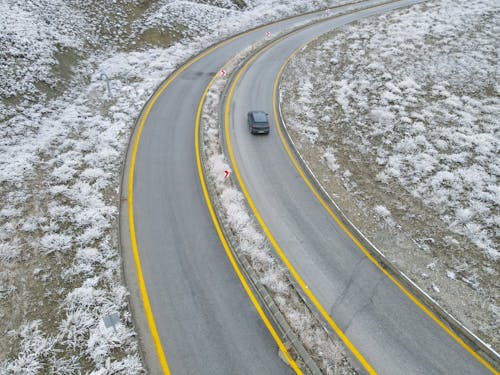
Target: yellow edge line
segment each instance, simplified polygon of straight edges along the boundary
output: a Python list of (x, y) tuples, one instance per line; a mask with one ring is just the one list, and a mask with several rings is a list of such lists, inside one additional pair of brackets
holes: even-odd
[[(170, 375), (168, 364), (157, 329), (153, 313), (151, 307), (143, 275), (137, 243), (133, 210), (133, 185), (137, 152), (140, 139), (144, 125), (151, 110), (159, 97), (163, 92), (180, 74), (197, 61), (223, 46), (235, 40), (258, 30), (287, 21), (287, 19), (270, 24), (264, 25), (232, 37), (220, 43), (215, 45), (186, 63), (169, 77), (154, 94), (146, 108), (137, 129), (133, 145), (130, 162), (128, 182), (128, 207), (129, 227), (132, 251), (134, 259), (141, 296), (153, 341), (162, 370), (165, 375)], [(300, 15), (292, 18), (298, 18), (304, 15)]]
[(168, 86), (185, 70), (197, 61), (224, 45), (235, 39), (247, 34), (243, 33), (227, 40), (216, 45), (189, 61), (170, 76), (154, 95), (147, 106), (139, 124), (135, 138), (132, 151), (129, 171), (128, 186), (128, 206), (129, 226), (132, 250), (136, 268), (138, 282), (147, 320), (162, 370), (165, 375), (170, 375), (168, 364), (158, 332), (147, 291), (143, 275), (136, 238), (133, 208), (133, 185), (136, 159), (138, 147), (144, 125), (151, 110), (159, 97)]
[(275, 123), (277, 129), (282, 143), (290, 159), (303, 180), (316, 198), (337, 224), (348, 236), (374, 265), (381, 271), (413, 302), (422, 310), (437, 324), (477, 360), (489, 370), (497, 375), (500, 375), (494, 368), (470, 347), (429, 310), (384, 268), (379, 263), (365, 248), (349, 230), (345, 226), (333, 212), (314, 187), (303, 171), (291, 152), (278, 124), (279, 118), (278, 119), (276, 100), (279, 81), (285, 68), (288, 63), (308, 42), (303, 45), (295, 50), (287, 59), (280, 68), (275, 80), (273, 88), (273, 111)]
[(267, 328), (291, 367), (295, 372), (297, 374), (302, 374), (302, 372), (291, 356), (262, 309), (260, 305), (249, 286), (242, 274), (237, 264), (221, 229), (210, 200), (202, 170), (200, 153), (199, 148), (199, 128), (202, 109), (205, 99), (210, 87), (218, 76), (216, 74), (205, 89), (198, 107), (195, 130), (195, 143), (196, 157), (198, 172), (205, 200), (211, 217), (221, 242), (225, 250), (227, 256), (246, 292), (262, 320)]
[(280, 257), (304, 292), (309, 298), (324, 318), (343, 342), (366, 370), (370, 374), (376, 374), (375, 371), (367, 361), (345, 335), (329, 315), (303, 281), (282, 251), (260, 215), (253, 202), (240, 175), (234, 156), (232, 149), (229, 132), (229, 112), (231, 100), (237, 83), (243, 73), (257, 57), (279, 41), (279, 39), (260, 51), (245, 63), (236, 76), (229, 90), (225, 110), (225, 134), (226, 142), (235, 175), (244, 194), (248, 203), (262, 228), (268, 238)]
[(212, 47), (189, 61), (169, 77), (156, 92), (147, 106), (142, 117), (136, 133), (131, 156), (128, 181), (128, 207), (129, 227), (132, 251), (134, 259), (141, 296), (147, 319), (150, 330), (162, 370), (165, 375), (169, 375), (170, 373), (167, 361), (156, 326), (147, 291), (144, 280), (136, 238), (133, 208), (133, 185), (135, 169), (135, 164), (138, 147), (144, 125), (151, 110), (158, 98), (177, 76), (197, 61), (224, 45), (244, 36), (261, 29), (284, 22), (294, 18), (299, 18), (305, 15), (301, 15), (270, 24), (264, 25), (232, 37)]

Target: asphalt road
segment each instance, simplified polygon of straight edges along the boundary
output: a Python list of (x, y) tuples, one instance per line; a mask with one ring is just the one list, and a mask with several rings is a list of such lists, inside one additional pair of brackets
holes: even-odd
[[(204, 90), (211, 78), (231, 56), (258, 40), (263, 39), (267, 30), (274, 34), (319, 15), (308, 15), (282, 22), (248, 33), (213, 51), (193, 64), (179, 75), (158, 98), (147, 117), (139, 140), (135, 161), (133, 185), (133, 217), (135, 224), (136, 243), (151, 307), (158, 333), (172, 374), (289, 374), (293, 372), (279, 359), (277, 347), (252, 305), (229, 262), (212, 223), (201, 188), (195, 160), (194, 137), (196, 111)], [(121, 236), (130, 236), (125, 227)], [(132, 293), (132, 298), (139, 299), (138, 293)], [(129, 255), (131, 249), (123, 249)]]
[[(402, 1), (380, 8), (364, 11), (314, 26), (289, 37), (264, 53), (252, 63), (239, 82), (232, 97), (229, 127), (229, 132), (237, 166), (247, 190), (262, 218), (286, 256), (321, 304), (374, 369), (381, 374), (481, 374), (490, 372), (432, 320), (371, 262), (332, 219), (311, 192), (294, 167), (284, 149), (272, 120), (273, 83), (280, 68), (288, 56), (299, 46), (325, 32), (349, 22), (414, 1)], [(264, 110), (270, 114), (271, 132), (268, 136), (254, 136), (249, 133), (246, 123), (246, 113), (251, 110)]]

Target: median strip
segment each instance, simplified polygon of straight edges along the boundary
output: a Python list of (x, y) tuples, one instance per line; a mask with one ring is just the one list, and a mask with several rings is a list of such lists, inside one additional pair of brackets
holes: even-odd
[[(221, 127), (222, 117), (219, 112), (221, 95), (229, 78), (239, 64), (259, 46), (255, 45), (243, 51), (224, 66), (225, 76), (217, 74), (207, 89), (201, 103), (198, 117), (200, 124), (199, 134), (201, 139), (197, 146), (201, 149), (200, 164), (207, 181), (206, 187), (208, 191), (207, 202), (210, 211), (215, 208), (213, 217), (216, 227), (220, 226), (221, 241), (228, 243), (229, 251), (244, 272), (256, 291), (261, 301), (277, 326), (285, 346), (289, 346), (301, 367), (305, 373), (328, 373), (333, 369), (342, 369), (346, 374), (354, 372), (348, 361), (340, 342), (331, 338), (326, 330), (297, 291), (286, 269), (281, 262), (273, 253), (269, 244), (247, 206), (243, 195), (238, 189), (232, 179), (224, 172), (231, 170), (224, 154)], [(203, 186), (205, 178), (200, 175)]]

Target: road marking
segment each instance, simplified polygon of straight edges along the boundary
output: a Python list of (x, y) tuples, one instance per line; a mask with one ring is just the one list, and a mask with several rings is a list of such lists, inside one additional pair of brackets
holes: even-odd
[(133, 208), (133, 184), (137, 152), (140, 139), (144, 125), (151, 110), (159, 97), (164, 91), (179, 75), (193, 64), (202, 58), (228, 43), (249, 33), (254, 30), (235, 36), (212, 47), (189, 61), (173, 73), (160, 87), (154, 94), (146, 108), (139, 124), (134, 140), (130, 163), (128, 183), (128, 206), (129, 226), (132, 250), (136, 268), (138, 281), (146, 316), (162, 371), (166, 375), (170, 375), (168, 364), (158, 332), (147, 291), (143, 275), (136, 238)]
[(195, 146), (197, 166), (199, 176), (205, 200), (212, 220), (220, 240), (223, 246), (227, 256), (247, 294), (262, 320), (292, 369), (298, 374), (302, 374), (302, 372), (291, 356), (267, 317), (242, 274), (242, 273), (237, 264), (225, 237), (221, 229), (210, 200), (201, 164), (201, 160), (199, 148), (199, 134), (201, 114), (204, 102), (209, 89), (217, 77), (217, 73), (206, 87), (200, 101), (197, 113), (195, 127)]
[[(134, 259), (139, 287), (150, 331), (153, 338), (153, 341), (162, 370), (165, 375), (170, 375), (168, 364), (157, 329), (153, 313), (151, 307), (143, 275), (137, 243), (133, 210), (133, 183), (135, 171), (135, 163), (140, 139), (144, 125), (151, 110), (158, 98), (169, 85), (185, 70), (197, 61), (223, 46), (235, 40), (254, 32), (270, 26), (286, 22), (293, 19), (307, 16), (315, 13), (319, 14), (322, 11), (316, 11), (292, 17), (273, 23), (257, 27), (232, 37), (211, 47), (197, 56), (188, 61), (171, 75), (160, 87), (154, 94), (147, 105), (142, 116), (135, 135), (130, 161), (127, 192), (128, 196), (128, 207), (129, 227), (132, 251)], [(338, 5), (338, 8), (351, 5), (351, 4)], [(362, 3), (362, 1), (351, 3), (353, 4)]]
[[(235, 175), (249, 205), (266, 235), (281, 258), (302, 289), (311, 300), (323, 317), (354, 355), (370, 374), (375, 373), (375, 371), (362, 356), (327, 313), (307, 287), (288, 260), (276, 242), (257, 210), (242, 180), (233, 153), (229, 133), (229, 110), (232, 96), (236, 85), (242, 74), (253, 62), (259, 56), (284, 38), (283, 36), (261, 50), (245, 63), (238, 73), (231, 85), (227, 98), (224, 118), (225, 124), (226, 142)], [(492, 366), (471, 348), (430, 311), (376, 261), (373, 257), (340, 221), (327, 205), (307, 178), (295, 159), (292, 155), (287, 145), (278, 123), (276, 108), (276, 92), (279, 79), (288, 61), (305, 45), (311, 41), (309, 41), (295, 50), (287, 59), (281, 67), (275, 80), (273, 90), (273, 111), (276, 126), (282, 143), (288, 155), (301, 177), (320, 203), (327, 211), (334, 220), (373, 264), (378, 268), (413, 302), (458, 343), (477, 360), (490, 371), (496, 375), (500, 375)]]
[(278, 87), (280, 79), (287, 64), (301, 49), (312, 41), (308, 41), (295, 50), (286, 60), (280, 68), (274, 82), (273, 91), (273, 112), (275, 124), (282, 143), (292, 163), (310, 190), (323, 207), (338, 225), (348, 236), (372, 263), (381, 271), (413, 302), (422, 310), (437, 324), (478, 361), (494, 374), (500, 375), (494, 368), (442, 322), (438, 317), (429, 310), (410, 292), (387, 271), (370, 253), (345, 226), (330, 208), (317, 191), (312, 184), (309, 179), (305, 174), (293, 155), (285, 139), (280, 126), (278, 124), (279, 119), (277, 111), (277, 105), (276, 100), (278, 93)]
[(303, 291), (309, 298), (327, 322), (356, 358), (369, 374), (377, 374), (372, 367), (336, 324), (309, 289), (288, 260), (270, 232), (267, 226), (261, 217), (252, 200), (241, 178), (234, 156), (230, 139), (229, 130), (229, 111), (232, 97), (237, 83), (243, 74), (256, 58), (283, 39), (289, 36), (285, 36), (276, 40), (258, 52), (248, 60), (238, 72), (234, 80), (231, 84), (226, 101), (224, 121), (226, 144), (233, 168), (234, 173), (249, 205), (262, 228), (269, 240), (284, 263)]
[(317, 11), (293, 17), (269, 24), (261, 26), (234, 36), (211, 47), (197, 56), (188, 61), (171, 75), (158, 89), (150, 100), (145, 109), (137, 128), (130, 159), (128, 183), (128, 207), (129, 227), (132, 251), (134, 259), (139, 287), (146, 316), (153, 341), (162, 370), (165, 375), (170, 375), (168, 364), (158, 332), (147, 291), (143, 275), (137, 243), (133, 210), (133, 184), (135, 169), (135, 163), (140, 139), (144, 125), (151, 110), (159, 97), (168, 86), (184, 71), (197, 61), (223, 46), (235, 40), (254, 32), (270, 26), (279, 24), (297, 18), (305, 17), (309, 14), (320, 13)]

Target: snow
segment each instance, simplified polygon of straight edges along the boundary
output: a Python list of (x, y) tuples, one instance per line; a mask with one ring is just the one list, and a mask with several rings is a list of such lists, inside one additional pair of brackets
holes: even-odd
[[(89, 29), (82, 14), (61, 0), (43, 0), (37, 1), (12, 0), (0, 2), (0, 51), (2, 51), (2, 69), (0, 69), (0, 97), (9, 97), (17, 95), (30, 93), (32, 95), (38, 92), (36, 84), (42, 82), (50, 86), (55, 84), (58, 78), (51, 72), (51, 66), (57, 63), (55, 55), (59, 50), (66, 48), (78, 49), (82, 47), (87, 37)], [(71, 24), (65, 21), (71, 19)]]
[(12, 243), (7, 243), (3, 242), (5, 243), (0, 243), (0, 261), (3, 262), (10, 262), (16, 259), (20, 254), (20, 250), (16, 244)]
[(378, 215), (383, 218), (387, 218), (391, 216), (390, 212), (386, 207), (381, 205), (378, 205), (374, 207), (374, 210), (377, 214)]
[[(139, 24), (136, 28), (136, 32), (143, 32), (150, 28), (159, 28), (172, 29), (179, 25), (184, 25), (181, 32), (184, 37), (199, 35), (208, 29), (214, 30), (214, 25), (221, 25), (226, 19), (236, 23), (231, 26), (235, 29), (238, 24), (235, 15), (239, 13), (235, 9), (234, 5), (229, 3), (222, 7), (218, 6), (203, 4), (197, 4), (194, 7), (192, 2), (188, 1), (168, 1), (148, 13), (145, 20), (141, 20)], [(197, 18), (198, 22), (192, 22), (190, 21)]]
[(324, 153), (323, 157), (325, 160), (327, 165), (332, 172), (336, 172), (339, 168), (340, 167), (335, 158), (334, 152), (332, 148), (330, 148)]
[[(248, 8), (240, 10), (227, 0), (205, 1), (153, 1), (143, 10), (144, 2), (133, 0), (118, 2), (43, 0), (10, 0), (0, 2), (0, 152), (0, 197), (2, 201), (0, 220), (0, 314), (4, 310), (15, 315), (11, 320), (2, 315), (2, 330), (13, 333), (0, 341), (0, 373), (44, 373), (77, 374), (84, 368), (91, 374), (118, 373), (133, 374), (144, 373), (126, 300), (127, 292), (122, 285), (118, 245), (117, 222), (121, 165), (133, 125), (143, 105), (163, 79), (189, 57), (222, 38), (272, 20), (340, 2), (320, 1), (316, 2), (256, 0), (248, 1)], [(102, 317), (113, 311), (120, 312), (122, 323), (116, 332), (102, 330)], [(167, 44), (148, 40), (147, 32), (165, 33), (171, 36)], [(16, 310), (18, 300), (28, 305), (24, 311)], [(259, 234), (246, 231), (254, 241), (260, 241)]]
[(21, 342), (20, 355), (17, 359), (7, 365), (5, 369), (6, 373), (21, 374), (19, 373), (30, 375), (38, 374), (43, 367), (41, 361), (45, 360), (53, 351), (54, 346), (57, 341), (53, 338), (48, 338), (44, 336), (40, 329), (41, 322), (40, 319), (23, 324), (18, 330), (9, 332), (9, 336), (18, 336)]
[[(499, 259), (500, 255), (494, 243), (495, 229), (491, 222), (492, 216), (498, 215), (497, 168), (496, 158), (500, 143), (496, 134), (499, 128), (500, 102), (497, 95), (498, 63), (494, 46), (498, 44), (498, 3), (494, 1), (479, 0), (472, 2), (461, 2), (458, 8), (455, 2), (444, 2), (438, 7), (432, 4), (416, 8), (423, 15), (417, 20), (413, 12), (401, 12), (397, 22), (389, 15), (380, 17), (378, 22), (363, 21), (359, 26), (347, 28), (351, 44), (347, 56), (357, 64), (345, 65), (333, 78), (319, 75), (316, 82), (327, 82), (323, 91), (332, 93), (327, 96), (336, 102), (331, 111), (338, 111), (331, 124), (332, 128), (343, 122), (352, 123), (353, 127), (344, 137), (352, 133), (367, 139), (369, 148), (386, 156), (376, 159), (383, 167), (377, 176), (380, 181), (386, 183), (394, 179), (423, 203), (437, 211), (453, 230), (468, 237), (494, 260)], [(329, 58), (339, 62), (346, 58), (342, 48), (343, 40), (336, 38), (324, 44), (321, 53), (328, 53)], [(300, 81), (299, 103), (312, 102), (315, 89), (304, 90), (304, 84)], [(470, 210), (469, 223), (455, 218), (465, 210)], [(314, 126), (306, 122), (296, 129), (313, 142), (308, 132), (303, 131), (304, 126)], [(322, 72), (322, 60), (318, 59), (314, 71)], [(364, 142), (358, 145), (359, 153), (367, 150)], [(404, 54), (391, 55), (395, 50), (404, 51)], [(387, 71), (391, 71), (391, 78), (386, 77)], [(366, 37), (366, 32), (372, 32), (371, 37)], [(383, 32), (375, 32), (379, 26)]]

